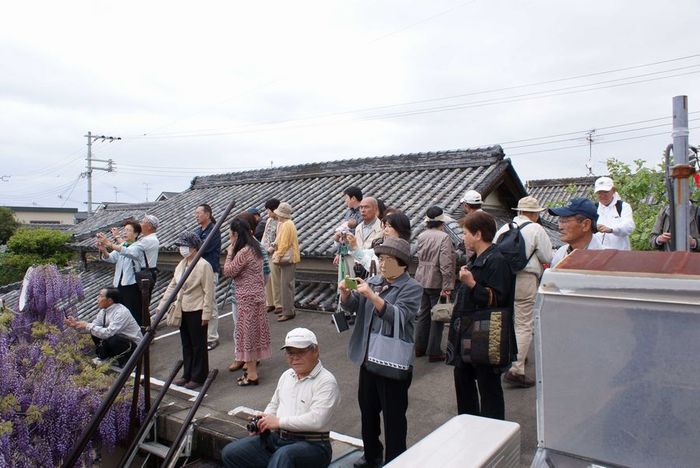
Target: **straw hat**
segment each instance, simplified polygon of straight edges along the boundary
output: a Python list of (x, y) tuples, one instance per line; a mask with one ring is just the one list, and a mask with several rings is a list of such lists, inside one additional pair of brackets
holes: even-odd
[(293, 210), (291, 205), (290, 204), (286, 202), (282, 202), (274, 212), (278, 217), (287, 219), (291, 219)]

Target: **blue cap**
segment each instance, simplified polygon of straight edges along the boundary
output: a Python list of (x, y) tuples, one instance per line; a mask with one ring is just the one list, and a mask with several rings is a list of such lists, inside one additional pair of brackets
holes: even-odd
[(255, 207), (251, 207), (246, 210), (247, 213), (260, 215), (260, 211), (256, 208)]
[(555, 208), (550, 208), (548, 211), (551, 215), (563, 217), (581, 215), (592, 220), (593, 231), (595, 232), (598, 217), (596, 205), (591, 200), (583, 198), (573, 198), (566, 206)]

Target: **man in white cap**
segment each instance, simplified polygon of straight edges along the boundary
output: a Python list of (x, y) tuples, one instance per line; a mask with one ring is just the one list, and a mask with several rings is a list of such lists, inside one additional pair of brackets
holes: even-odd
[(465, 216), (473, 212), (482, 210), (482, 198), (480, 193), (474, 190), (467, 190), (459, 202), (463, 204), (463, 209)]
[(336, 378), (320, 363), (318, 342), (314, 333), (306, 328), (296, 328), (287, 333), (283, 348), (290, 368), (282, 374), (272, 398), (257, 422), (258, 431), (245, 438), (228, 443), (222, 451), (222, 460), (226, 468), (299, 466), (310, 467), (326, 467), (331, 463), (332, 453), (329, 437), (332, 416), (340, 401), (340, 393)]
[(518, 354), (518, 359), (512, 363), (510, 370), (504, 374), (504, 381), (518, 387), (525, 388), (534, 386), (536, 381), (525, 375), (525, 359), (528, 353), (533, 334), (533, 311), (539, 280), (544, 270), (544, 266), (552, 261), (553, 251), (551, 242), (543, 227), (538, 223), (539, 214), (546, 209), (541, 207), (535, 197), (527, 196), (519, 200), (517, 208), (512, 209), (517, 211), (517, 216), (513, 218), (513, 222), (500, 228), (495, 237), (498, 243), (503, 235), (514, 225), (519, 231), (525, 244), (525, 254), (528, 260), (524, 268), (516, 272), (514, 310), (514, 322)]
[(605, 249), (631, 250), (629, 236), (635, 228), (635, 224), (632, 211), (631, 206), (620, 198), (613, 181), (610, 177), (600, 177), (595, 181), (594, 190), (599, 202), (597, 206), (598, 219), (597, 224), (597, 232), (595, 235)]

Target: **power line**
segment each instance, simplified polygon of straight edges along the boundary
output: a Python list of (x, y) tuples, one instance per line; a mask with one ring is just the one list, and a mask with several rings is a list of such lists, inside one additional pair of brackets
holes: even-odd
[[(362, 113), (411, 105), (449, 100), (478, 95), (487, 94), (567, 81), (642, 68), (700, 57), (700, 53), (692, 55), (638, 65), (550, 80), (538, 82), (453, 95), (381, 106), (376, 106), (351, 110), (316, 115), (302, 118), (267, 121), (242, 125), (227, 131), (218, 131), (212, 132), (208, 130), (167, 132), (134, 138), (151, 138), (213, 136), (223, 135), (231, 133), (245, 133), (244, 129), (257, 126), (266, 126), (323, 119), (331, 117)], [(461, 106), (482, 105), (492, 103), (507, 103), (516, 98), (594, 86), (666, 73), (699, 67), (700, 63), (686, 66), (597, 82), (571, 86), (549, 90), (543, 90), (500, 98), (495, 98), (464, 103), (385, 114), (377, 114), (373, 116), (368, 116), (360, 120), (372, 120), (382, 117), (392, 118), (436, 111), (453, 110), (453, 106), (460, 106), (455, 108), (465, 108)], [(685, 74), (672, 75), (674, 76), (661, 77), (657, 79), (665, 79), (681, 76)], [(509, 101), (499, 101), (507, 98)], [(637, 82), (623, 84), (637, 84)]]

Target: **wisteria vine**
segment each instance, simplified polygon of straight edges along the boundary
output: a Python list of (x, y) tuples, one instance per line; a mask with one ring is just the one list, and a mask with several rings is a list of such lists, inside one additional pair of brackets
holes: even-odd
[[(115, 378), (106, 364), (98, 366), (92, 363), (89, 353), (91, 342), (89, 335), (79, 335), (70, 328), (63, 329), (63, 316), (85, 296), (78, 276), (61, 274), (54, 265), (43, 265), (30, 270), (27, 279), (27, 306), (23, 312), (14, 312), (8, 308), (0, 309), (0, 466), (24, 467), (59, 466), (99, 406), (102, 398)], [(101, 424), (98, 431), (81, 457), (80, 465), (92, 466), (97, 456), (97, 448), (109, 449), (128, 436), (132, 387), (123, 389)]]

